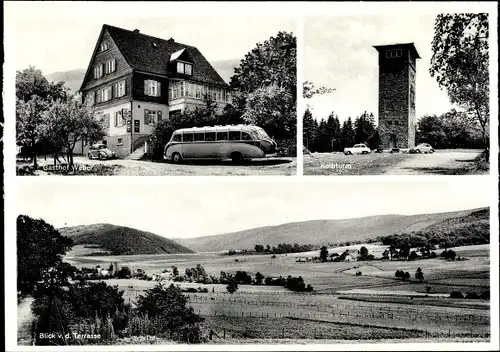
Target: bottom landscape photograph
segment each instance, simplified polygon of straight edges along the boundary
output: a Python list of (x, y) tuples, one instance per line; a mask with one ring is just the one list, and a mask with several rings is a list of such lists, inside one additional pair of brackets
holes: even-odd
[(350, 182), (341, 184), (321, 182), (161, 182), (111, 182), (81, 181), (78, 187), (53, 180), (17, 184), (17, 345), (55, 345), (296, 344), (446, 342), (490, 342), (490, 193), (487, 183), (479, 177), (453, 182)]

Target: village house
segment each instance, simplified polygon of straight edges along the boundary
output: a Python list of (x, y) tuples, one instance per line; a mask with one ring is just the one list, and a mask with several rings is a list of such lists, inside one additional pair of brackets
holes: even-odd
[[(219, 114), (230, 100), (229, 87), (196, 47), (179, 43), (172, 38), (166, 40), (143, 34), (137, 29), (132, 31), (104, 24), (102, 28), (80, 89), (84, 101), (92, 106), (98, 119), (104, 123), (106, 135), (102, 141), (120, 157), (127, 156), (133, 153), (137, 159), (147, 151), (147, 142), (159, 120), (168, 118), (192, 108), (206, 104), (206, 97), (217, 104)], [(86, 141), (75, 148), (75, 153), (86, 154), (89, 146)]]

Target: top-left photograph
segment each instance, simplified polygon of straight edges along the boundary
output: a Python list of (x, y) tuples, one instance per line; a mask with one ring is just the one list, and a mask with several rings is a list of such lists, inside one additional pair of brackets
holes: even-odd
[(178, 16), (163, 3), (135, 4), (137, 11), (115, 11), (117, 3), (63, 3), (6, 3), (5, 34), (14, 45), (6, 48), (6, 58), (15, 66), (16, 124), (16, 175), (98, 175), (153, 176), (202, 175), (206, 176), (281, 175), (296, 175), (297, 134), (296, 93), (296, 21), (293, 17), (270, 18), (241, 14), (197, 17), (188, 11)]

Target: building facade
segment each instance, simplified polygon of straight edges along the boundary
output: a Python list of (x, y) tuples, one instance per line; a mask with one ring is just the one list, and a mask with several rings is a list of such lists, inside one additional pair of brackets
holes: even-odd
[(415, 90), (416, 60), (421, 59), (413, 43), (407, 43), (403, 44), (398, 44), (378, 46), (373, 46), (379, 53), (378, 63), (379, 65), (379, 93), (378, 114), (379, 118), (378, 129), (381, 141), (381, 147), (386, 149), (399, 148), (413, 148), (415, 144), (416, 121), (415, 102)]
[[(173, 115), (206, 103), (206, 97), (215, 102), (220, 113), (230, 99), (229, 87), (196, 47), (175, 42), (173, 38), (166, 40), (143, 34), (138, 30), (131, 31), (107, 25), (103, 25), (80, 89), (83, 99), (93, 107), (96, 118), (103, 122), (106, 132), (103, 142), (109, 146), (118, 156), (123, 157), (135, 152), (145, 152), (145, 145), (159, 120), (167, 119)], [(84, 142), (74, 152), (86, 154), (89, 146)]]

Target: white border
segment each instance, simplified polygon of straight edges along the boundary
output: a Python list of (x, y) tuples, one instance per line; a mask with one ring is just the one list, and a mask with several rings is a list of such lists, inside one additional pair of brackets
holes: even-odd
[[(384, 13), (416, 12), (425, 13), (448, 12), (490, 12), (490, 40), (491, 64), (490, 73), (491, 135), (491, 174), (487, 176), (339, 176), (332, 177), (320, 176), (302, 177), (302, 147), (297, 148), (298, 177), (282, 176), (248, 176), (242, 177), (220, 176), (190, 177), (149, 177), (148, 182), (184, 184), (190, 186), (215, 183), (230, 183), (236, 186), (240, 182), (285, 182), (291, 185), (305, 183), (341, 183), (347, 185), (361, 183), (405, 182), (409, 183), (430, 182), (461, 183), (470, 178), (478, 182), (488, 182), (491, 188), (491, 250), (490, 254), (491, 270), (491, 294), (492, 330), (490, 343), (428, 343), (422, 344), (400, 343), (396, 344), (274, 345), (183, 345), (69, 346), (51, 347), (17, 346), (17, 304), (15, 288), (16, 272), (15, 238), (16, 228), (16, 188), (26, 184), (35, 183), (42, 187), (52, 183), (66, 183), (79, 187), (85, 185), (115, 183), (117, 179), (106, 177), (46, 177), (15, 177), (15, 73), (13, 64), (15, 59), (9, 53), (15, 44), (11, 33), (5, 32), (4, 47), (5, 56), (4, 71), (4, 155), (5, 205), (4, 218), (5, 304), (5, 328), (6, 350), (36, 350), (45, 351), (58, 349), (65, 351), (81, 350), (110, 351), (135, 350), (208, 350), (247, 351), (256, 349), (265, 351), (276, 350), (286, 351), (293, 350), (431, 350), (439, 349), (470, 350), (499, 349), (498, 327), (499, 295), (498, 279), (499, 275), (498, 208), (498, 80), (497, 11), (496, 2), (475, 2), (393, 3), (386, 2), (372, 3), (350, 2), (346, 3), (306, 2), (285, 3), (281, 2), (258, 3), (254, 2), (225, 2), (211, 3), (201, 2), (191, 3), (177, 2), (165, 4), (169, 10), (165, 12), (165, 16), (221, 14), (257, 14), (264, 17), (283, 16), (294, 16), (300, 25), (297, 29), (298, 62), (297, 81), (298, 142), (302, 141), (302, 119), (300, 106), (304, 103), (302, 97), (302, 60), (301, 49), (304, 18), (309, 15), (345, 16)], [(115, 3), (117, 11), (132, 14), (136, 17), (150, 17), (160, 3), (129, 3)], [(83, 2), (70, 5), (99, 12), (106, 4), (101, 2)], [(145, 181), (132, 176), (122, 176), (119, 181), (125, 184)], [(60, 2), (45, 2), (42, 6), (69, 6)], [(5, 2), (5, 16), (9, 16), (10, 2)], [(75, 11), (74, 16), (81, 16), (80, 11)], [(30, 6), (40, 6), (39, 2)]]

